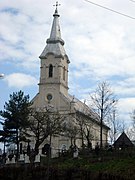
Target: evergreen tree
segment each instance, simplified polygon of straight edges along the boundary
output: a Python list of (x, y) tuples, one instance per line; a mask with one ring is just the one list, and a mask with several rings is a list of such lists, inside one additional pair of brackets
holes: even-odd
[(21, 130), (27, 128), (29, 124), (28, 122), (29, 108), (29, 107), (31, 103), (29, 101), (29, 95), (24, 95), (24, 94), (21, 90), (18, 92), (13, 92), (13, 94), (10, 94), (10, 98), (8, 102), (5, 102), (4, 109), (3, 111), (0, 111), (0, 115), (4, 118), (3, 128), (7, 130), (5, 131), (8, 131), (8, 141), (9, 141), (16, 144), (17, 148), (17, 159), (18, 161), (19, 149), (19, 144), (21, 136), (20, 135)]

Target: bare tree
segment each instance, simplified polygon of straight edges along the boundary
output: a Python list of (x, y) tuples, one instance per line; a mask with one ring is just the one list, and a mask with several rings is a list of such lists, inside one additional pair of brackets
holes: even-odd
[(92, 143), (91, 142), (94, 136), (92, 134), (92, 123), (88, 123), (88, 121), (85, 125), (85, 127), (84, 134), (87, 141), (87, 146), (88, 148), (92, 148)]
[(134, 142), (135, 138), (135, 132), (133, 128), (134, 127), (130, 127), (126, 128), (125, 132), (129, 138), (130, 140)]
[(85, 121), (84, 117), (82, 117), (80, 112), (79, 111), (76, 117), (76, 125), (77, 123), (79, 133), (81, 137), (82, 145), (82, 149), (84, 146), (84, 131), (85, 129), (84, 124), (85, 126)]
[(133, 128), (135, 132), (135, 110), (133, 110), (131, 115)]
[(76, 124), (74, 122), (70, 121), (69, 122), (64, 124), (64, 134), (68, 137), (70, 138), (71, 142), (71, 146), (74, 145), (76, 145), (76, 141), (78, 134), (78, 128)]
[(50, 111), (49, 109), (44, 110), (42, 109), (32, 109), (31, 112), (29, 120), (30, 124), (28, 130), (24, 133), (28, 136), (26, 137), (34, 137), (35, 141), (35, 145), (34, 149), (35, 155), (38, 154), (39, 147), (44, 141), (46, 139), (49, 137), (50, 137), (50, 146), (51, 144), (51, 137), (54, 135), (58, 135), (62, 132), (63, 128), (64, 116), (59, 114), (59, 112)]
[(113, 110), (110, 112), (110, 116), (108, 118), (108, 124), (110, 128), (109, 135), (109, 137), (112, 145), (114, 142), (115, 142), (117, 137), (120, 132), (121, 132), (122, 128), (121, 124), (117, 117), (117, 111), (115, 107), (111, 109)]
[(82, 115), (82, 114), (83, 113), (78, 111), (76, 117), (76, 122), (80, 136), (81, 136), (82, 146), (83, 149), (85, 144), (84, 142), (86, 139), (87, 143), (87, 147), (91, 147), (91, 141), (93, 137), (92, 133), (93, 119), (90, 118), (90, 117)]
[(135, 139), (135, 109), (134, 109), (131, 114), (130, 116), (132, 121), (131, 127), (128, 127), (126, 130), (126, 132), (130, 138), (131, 139), (133, 139), (131, 140)]
[(96, 111), (99, 115), (100, 119), (100, 146), (102, 149), (103, 143), (102, 135), (103, 127), (103, 123), (111, 110), (116, 104), (117, 102), (115, 99), (115, 97), (110, 87), (109, 83), (105, 82), (101, 82), (103, 83), (99, 83), (97, 88), (93, 94), (91, 96), (90, 94), (91, 101), (92, 99), (92, 104), (96, 110)]

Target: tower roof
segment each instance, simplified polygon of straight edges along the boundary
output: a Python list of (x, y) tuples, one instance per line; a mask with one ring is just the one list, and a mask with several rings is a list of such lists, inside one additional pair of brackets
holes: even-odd
[(61, 35), (60, 27), (59, 23), (59, 19), (60, 15), (58, 14), (58, 10), (57, 8), (58, 4), (56, 4), (56, 8), (54, 13), (53, 16), (54, 17), (51, 30), (50, 36), (47, 40), (46, 42), (47, 44), (43, 51), (39, 57), (42, 59), (42, 58), (46, 58), (47, 54), (53, 54), (57, 57), (64, 57), (66, 55), (67, 57), (64, 47), (64, 40), (62, 40)]

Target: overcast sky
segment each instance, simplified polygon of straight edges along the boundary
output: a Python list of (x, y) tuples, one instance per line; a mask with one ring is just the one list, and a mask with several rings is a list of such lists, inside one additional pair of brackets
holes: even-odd
[[(131, 121), (130, 114), (135, 107), (135, 3), (131, 0), (95, 0), (91, 1), (129, 16), (131, 16), (131, 18), (117, 14), (82, 0), (62, 0), (58, 1), (61, 5), (58, 9), (60, 16), (60, 22), (62, 38), (65, 42), (65, 49), (70, 60), (69, 73), (69, 93), (80, 99), (88, 99), (88, 94), (93, 92), (97, 86), (99, 82), (108, 81), (119, 101), (118, 106), (118, 117), (122, 122), (124, 119), (127, 124)], [(46, 44), (46, 39), (49, 37), (52, 24), (54, 9), (53, 4), (55, 4), (55, 0), (1, 0), (0, 3), (0, 73), (4, 73), (5, 77), (0, 80), (0, 109), (3, 109), (4, 103), (9, 100), (9, 95), (22, 89), (27, 94), (29, 94), (31, 99), (35, 96), (38, 91), (39, 74), (40, 66), (40, 59), (38, 58)]]

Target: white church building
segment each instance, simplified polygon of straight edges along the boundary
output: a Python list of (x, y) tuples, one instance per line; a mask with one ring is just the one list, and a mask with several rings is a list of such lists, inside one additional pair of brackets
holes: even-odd
[[(57, 109), (60, 113), (64, 114), (74, 114), (74, 118), (78, 119), (79, 118), (83, 118), (87, 119), (88, 125), (90, 125), (91, 134), (92, 135), (90, 140), (93, 148), (98, 143), (100, 143), (100, 119), (98, 115), (90, 108), (87, 105), (68, 93), (68, 72), (69, 72), (68, 68), (70, 61), (68, 56), (64, 48), (64, 41), (61, 36), (59, 20), (60, 15), (58, 13), (57, 6), (56, 4), (56, 9), (53, 15), (53, 21), (49, 38), (47, 39), (45, 48), (39, 57), (41, 62), (40, 71), (39, 91), (36, 96), (32, 99), (33, 104), (32, 106), (37, 109), (49, 106), (53, 107), (53, 109)], [(71, 142), (70, 138), (63, 135), (63, 136), (52, 137), (52, 141), (51, 148), (52, 146), (52, 151), (56, 153), (60, 149), (64, 146), (67, 150), (71, 146)], [(102, 136), (103, 140), (103, 145), (107, 143), (108, 133), (109, 128), (103, 123), (103, 132)], [(76, 140), (76, 144), (79, 148), (82, 146), (81, 142), (81, 138), (78, 134), (78, 138)], [(50, 142), (46, 139), (45, 142), (41, 145), (40, 150), (46, 144)], [(34, 138), (30, 143), (31, 146), (34, 146)], [(85, 137), (84, 140), (85, 143)]]

